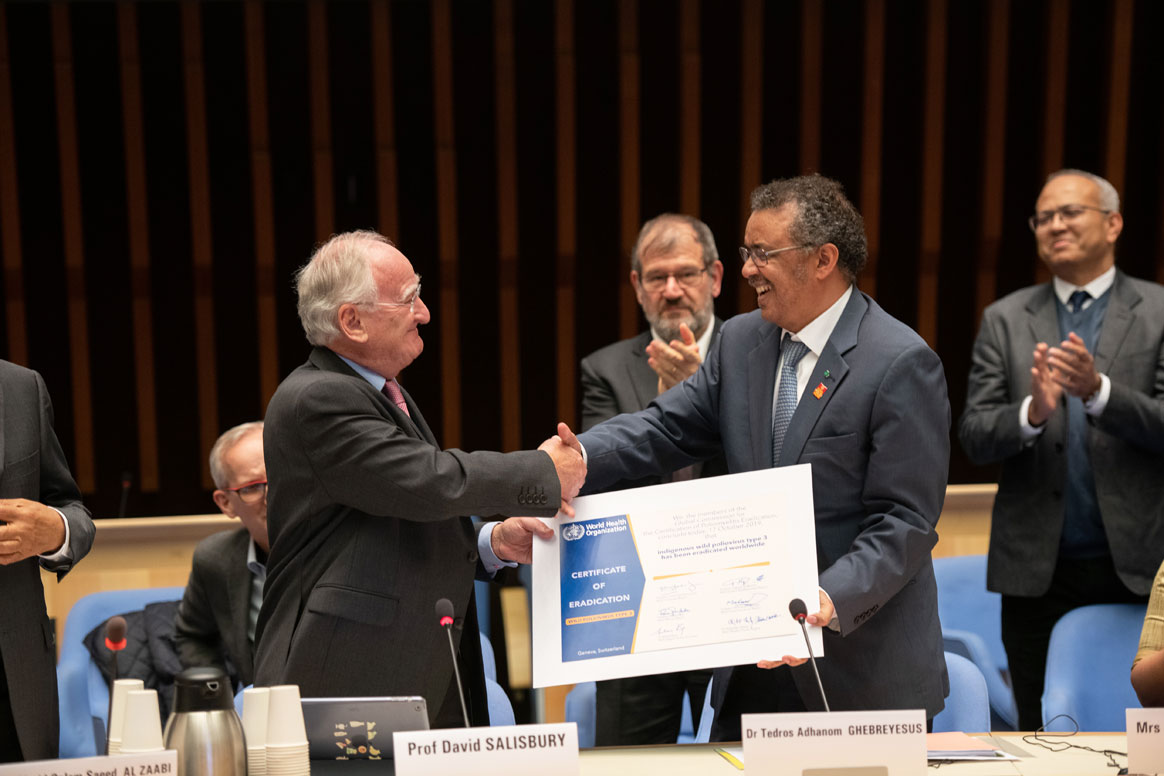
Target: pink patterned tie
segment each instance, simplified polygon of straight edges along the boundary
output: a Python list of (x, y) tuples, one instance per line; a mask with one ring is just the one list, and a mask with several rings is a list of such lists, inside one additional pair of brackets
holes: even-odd
[(410, 416), (403, 394), (395, 379), (385, 381), (383, 391), (406, 416)]

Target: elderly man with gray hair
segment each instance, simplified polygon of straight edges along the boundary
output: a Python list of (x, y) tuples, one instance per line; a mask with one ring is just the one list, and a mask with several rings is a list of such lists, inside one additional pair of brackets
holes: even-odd
[(337, 235), (321, 246), (298, 274), (299, 315), (313, 352), (279, 387), (269, 405), (264, 440), (269, 477), (271, 556), (258, 630), (256, 684), (298, 684), (304, 696), (423, 696), (434, 728), (462, 725), (462, 710), (445, 635), (438, 626), (433, 604), (442, 598), (451, 603), (454, 640), (471, 723), (487, 724), (488, 711), (474, 600), (474, 578), (489, 579), (501, 566), (531, 561), (533, 536), (550, 537), (550, 529), (533, 517), (516, 517), (475, 527), (469, 515), (553, 515), (576, 495), (585, 477), (585, 465), (565, 424), (537, 450), (508, 453), (442, 450), (413, 398), (401, 386), (397, 377), (424, 349), (419, 329), (430, 318), (417, 274), (408, 259), (386, 237), (370, 231)]
[(1164, 455), (1164, 286), (1126, 276), (1115, 265), (1115, 245), (1124, 225), (1118, 195), (1110, 182), (1089, 172), (1067, 168), (1049, 176), (1028, 219), (1040, 257), (1053, 276), (1052, 281), (1014, 291), (985, 309), (974, 350), (966, 405), (959, 427), (959, 438), (970, 459), (979, 464), (1003, 464), (994, 506), (988, 560), (988, 589), (1002, 594), (1001, 626), (1017, 703), (1019, 730), (1033, 730), (1042, 725), (1041, 701), (1047, 648), (1053, 626), (1065, 612), (1086, 604), (1145, 600), (1164, 552), (1164, 493), (1160, 485)]
[(257, 421), (240, 424), (223, 433), (212, 447), (209, 458), (210, 471), (216, 487), (212, 498), (222, 513), (241, 522), (241, 527), (209, 536), (196, 546), (190, 576), (175, 619), (175, 644), (183, 667), (212, 666), (223, 668), (238, 687), (253, 683), (253, 655), (255, 630), (262, 599), (269, 547), (267, 531), (267, 480), (263, 449), (263, 422)]

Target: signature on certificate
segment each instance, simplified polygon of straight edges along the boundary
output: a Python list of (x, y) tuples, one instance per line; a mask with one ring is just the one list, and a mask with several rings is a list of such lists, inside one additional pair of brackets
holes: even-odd
[(685, 625), (679, 622), (678, 624), (659, 627), (656, 632), (657, 637), (662, 641), (671, 641), (681, 639), (685, 637)]

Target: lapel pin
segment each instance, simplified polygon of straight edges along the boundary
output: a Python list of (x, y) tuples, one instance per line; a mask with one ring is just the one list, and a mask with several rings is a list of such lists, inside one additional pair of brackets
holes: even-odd
[(826, 369), (823, 374), (823, 377), (828, 378), (830, 375), (830, 370), (828, 370)]
[[(813, 396), (817, 399), (821, 399), (828, 389), (823, 383), (819, 383), (813, 391)], [(827, 377), (827, 371), (826, 374)]]

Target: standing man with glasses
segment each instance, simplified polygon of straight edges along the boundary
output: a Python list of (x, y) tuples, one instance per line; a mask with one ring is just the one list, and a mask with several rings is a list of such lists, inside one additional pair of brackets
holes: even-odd
[[(771, 182), (754, 190), (745, 235), (743, 275), (756, 292), (759, 310), (727, 320), (697, 373), (638, 413), (618, 416), (578, 436), (588, 456), (587, 493), (628, 478), (662, 474), (723, 453), (730, 472), (811, 463), (820, 592), (819, 606), (810, 601), (808, 623), (824, 627), (825, 658), (818, 663), (829, 706), (835, 710), (924, 708), (929, 719), (943, 708), (948, 689), (931, 555), (947, 480), (950, 414), (943, 369), (937, 356), (915, 332), (893, 318), (853, 286), (867, 256), (863, 221), (836, 181), (813, 175)], [(824, 710), (811, 667), (799, 659), (776, 655), (753, 666), (716, 669), (713, 681), (713, 740), (740, 740), (742, 713)]]
[(1002, 593), (1002, 629), (1022, 731), (1042, 725), (1041, 701), (1047, 648), (1053, 624), (1067, 611), (1086, 604), (1145, 600), (1164, 549), (1164, 287), (1126, 276), (1115, 267), (1115, 245), (1123, 226), (1118, 194), (1107, 180), (1087, 172), (1066, 168), (1049, 176), (1029, 220), (1039, 255), (1054, 276), (1052, 282), (1021, 289), (986, 308), (973, 352), (966, 407), (959, 425), (959, 438), (970, 459), (978, 464), (1003, 463), (994, 507), (988, 561), (988, 589)]
[(442, 450), (418, 407), (396, 378), (424, 349), (419, 327), (429, 321), (429, 310), (420, 295), (420, 279), (406, 257), (382, 235), (364, 231), (336, 235), (319, 248), (297, 277), (299, 317), (313, 349), (307, 362), (285, 378), (269, 404), (264, 439), (269, 476), (271, 557), (258, 630), (256, 682), (262, 685), (297, 683), (304, 696), (423, 696), (434, 728), (462, 726), (462, 711), (446, 634), (440, 629), (433, 605), (442, 597), (453, 603), (453, 635), (471, 723), (488, 724), (486, 691), (473, 591), (475, 578), (490, 579), (499, 568), (531, 561), (533, 536), (549, 538), (553, 531), (533, 517), (516, 517), (475, 527), (469, 515), (554, 515), (576, 495), (585, 477), (585, 463), (569, 443), (577, 444), (566, 424), (537, 450), (508, 453)]
[[(630, 280), (650, 328), (638, 336), (608, 345), (581, 360), (582, 430), (622, 413), (640, 411), (658, 396), (695, 373), (723, 323), (714, 313), (714, 300), (719, 294), (724, 270), (708, 225), (690, 216), (666, 213), (644, 223), (632, 251)], [(711, 673), (710, 669), (602, 681), (597, 683), (596, 746), (676, 743), (680, 728), (685, 691), (688, 696), (696, 729)], [(660, 477), (615, 483), (606, 491), (727, 473), (723, 455)]]
[(263, 422), (257, 421), (235, 426), (221, 435), (211, 449), (208, 465), (216, 488), (212, 497), (222, 513), (241, 521), (242, 527), (208, 536), (195, 547), (191, 574), (175, 619), (175, 640), (182, 667), (215, 666), (225, 670), (237, 687), (251, 685), (254, 679), (253, 661), (255, 631), (263, 593), (269, 548), (267, 528), (267, 481), (263, 450)]

